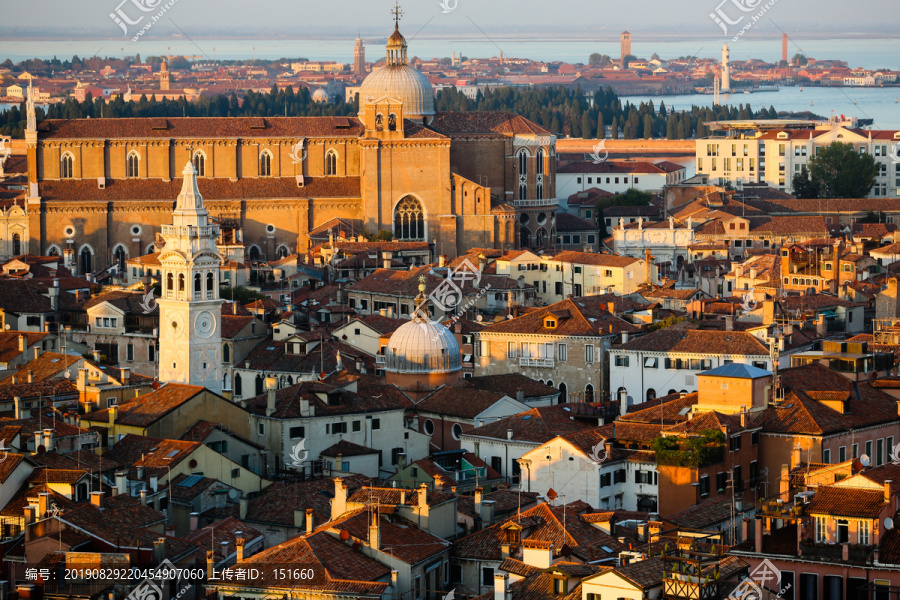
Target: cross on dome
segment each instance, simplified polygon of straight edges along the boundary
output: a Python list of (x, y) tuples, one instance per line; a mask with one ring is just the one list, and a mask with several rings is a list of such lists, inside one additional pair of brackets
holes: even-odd
[(395, 20), (395, 28), (399, 29), (399, 22), (404, 14), (403, 10), (399, 6), (399, 2), (397, 1), (394, 8), (389, 12), (394, 16)]

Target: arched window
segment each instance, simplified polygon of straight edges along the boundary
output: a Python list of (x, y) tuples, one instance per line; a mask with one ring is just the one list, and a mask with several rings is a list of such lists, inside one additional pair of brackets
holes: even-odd
[(21, 236), (17, 233), (13, 235), (12, 242), (12, 252), (13, 256), (17, 256), (22, 254), (21, 249)]
[(332, 176), (337, 174), (337, 152), (333, 149), (326, 152), (325, 160), (326, 176)]
[(523, 149), (517, 154), (518, 172), (518, 199), (523, 200), (527, 199), (528, 169), (528, 155), (527, 151)]
[(567, 403), (567, 387), (565, 383), (560, 383), (559, 388), (560, 393), (558, 402), (561, 404), (563, 403)]
[(401, 240), (425, 240), (424, 225), (424, 217), (422, 205), (417, 199), (407, 196), (400, 201), (395, 209), (394, 222), (394, 236)]
[(127, 252), (123, 246), (119, 245), (114, 251), (114, 257), (119, 269), (119, 273), (124, 273), (126, 269), (126, 265), (125, 262), (127, 258)]
[(396, 131), (397, 127), (397, 119), (395, 114), (394, 113), (390, 113), (388, 119), (388, 127), (389, 131)]
[(276, 255), (280, 260), (280, 258), (284, 258), (288, 256), (288, 248), (284, 245), (279, 245), (277, 249), (276, 250)]
[(255, 383), (255, 390), (257, 396), (262, 395), (264, 388), (264, 380), (262, 375), (257, 375)]
[(185, 275), (183, 274), (179, 274), (178, 277), (178, 291), (180, 292), (184, 292), (185, 290)]
[(67, 152), (61, 156), (60, 174), (60, 178), (65, 179), (74, 178), (74, 157), (71, 153)]
[(54, 245), (49, 248), (46, 253), (47, 256), (58, 256), (60, 255), (60, 251), (58, 247)]
[(195, 294), (200, 294), (202, 291), (202, 278), (200, 273), (196, 273), (194, 276), (194, 290)]
[(206, 289), (209, 294), (215, 291), (214, 287), (215, 285), (215, 280), (214, 276), (212, 272), (208, 272), (206, 279)]
[(536, 199), (543, 199), (543, 182), (544, 160), (544, 154), (543, 149), (539, 149), (536, 154)]
[(194, 155), (192, 160), (193, 164), (198, 176), (203, 177), (205, 176), (205, 164), (206, 158), (205, 154), (201, 151), (197, 151)]
[(377, 113), (375, 119), (375, 130), (378, 131), (382, 131), (383, 129), (383, 116), (381, 113)]
[(528, 228), (522, 227), (520, 230), (520, 245), (523, 247), (530, 247), (530, 242), (531, 234)]
[(260, 258), (260, 249), (256, 245), (252, 245), (249, 250), (248, 256), (251, 261), (258, 261)]
[(594, 402), (594, 389), (592, 384), (587, 384), (585, 388), (585, 394), (584, 401), (590, 403)]
[(92, 263), (93, 253), (89, 247), (86, 246), (82, 248), (80, 255), (81, 273), (82, 275), (87, 274), (92, 272)]
[(271, 167), (272, 155), (268, 150), (264, 150), (260, 155), (259, 160), (259, 169), (260, 177), (271, 177), (272, 175)]
[(235, 396), (242, 396), (242, 381), (240, 373), (234, 375), (234, 390)]
[(646, 393), (646, 401), (650, 401), (655, 400), (656, 396), (656, 392), (653, 388), (649, 388)]
[(173, 273), (168, 273), (167, 278), (167, 283), (166, 287), (167, 291), (173, 291), (174, 287), (174, 277)]
[(139, 177), (139, 156), (136, 151), (132, 151), (127, 155), (126, 162), (126, 178), (135, 178)]
[(223, 362), (228, 365), (231, 361), (230, 354), (231, 353), (230, 346), (226, 343), (223, 347)]

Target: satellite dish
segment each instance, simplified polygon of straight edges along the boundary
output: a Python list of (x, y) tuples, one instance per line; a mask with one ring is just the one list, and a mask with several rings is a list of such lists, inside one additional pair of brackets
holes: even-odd
[(476, 316), (476, 321), (480, 323), (481, 322), (483, 321), (483, 316), (480, 314)]
[(11, 325), (10, 324), (6, 324), (5, 326), (5, 330), (9, 330), (11, 329)]
[(892, 530), (894, 526), (893, 519), (890, 517), (886, 517), (884, 520), (884, 526), (886, 530)]
[(67, 379), (71, 377), (71, 370), (67, 370), (66, 372), (65, 370), (65, 376)]
[(233, 489), (229, 490), (229, 497), (232, 499), (236, 499), (240, 496), (240, 492), (236, 489)]
[(870, 457), (866, 454), (864, 454), (860, 456), (860, 461), (863, 466), (863, 467), (867, 467), (870, 465), (871, 461)]

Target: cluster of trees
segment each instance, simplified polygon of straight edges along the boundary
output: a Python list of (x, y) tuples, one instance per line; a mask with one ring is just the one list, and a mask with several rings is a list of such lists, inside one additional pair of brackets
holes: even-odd
[[(612, 196), (600, 199), (595, 206), (595, 212), (599, 226), (604, 235), (610, 235), (612, 232), (606, 228), (605, 221), (605, 209), (610, 207), (631, 206), (644, 206), (649, 205), (654, 195), (647, 192), (630, 187), (627, 191), (618, 193)], [(618, 226), (618, 223), (613, 223), (612, 227)]]
[[(334, 97), (330, 103), (324, 104), (313, 102), (309, 90), (301, 87), (296, 93), (291, 86), (281, 91), (274, 85), (268, 93), (258, 93), (248, 90), (241, 103), (235, 94), (201, 98), (195, 102), (187, 102), (183, 99), (172, 100), (141, 97), (138, 101), (126, 102), (120, 97), (107, 104), (102, 99), (87, 97), (83, 103), (71, 97), (66, 102), (50, 105), (47, 110), (39, 107), (36, 111), (38, 119), (115, 118), (146, 117), (192, 117), (327, 116), (351, 116), (358, 112), (356, 103), (345, 103), (341, 97)], [(0, 113), (0, 134), (23, 138), (26, 121), (25, 103)]]
[(868, 196), (876, 181), (878, 168), (872, 155), (857, 152), (852, 144), (835, 142), (822, 149), (808, 161), (808, 167), (793, 176), (792, 183), (793, 195), (799, 199), (852, 198), (862, 198)]
[(441, 89), (436, 98), (436, 110), (483, 111), (503, 110), (520, 114), (557, 135), (585, 138), (633, 139), (646, 138), (686, 139), (708, 135), (708, 131), (702, 122), (727, 119), (778, 118), (774, 108), (755, 110), (749, 105), (705, 107), (693, 106), (690, 111), (671, 112), (662, 100), (657, 108), (653, 101), (636, 105), (627, 102), (623, 105), (621, 100), (611, 88), (596, 90), (592, 104), (579, 87), (574, 90), (563, 88), (501, 88), (479, 92), (474, 101), (455, 88)]
[[(99, 71), (107, 66), (120, 70), (126, 69), (134, 65), (143, 63), (140, 52), (133, 56), (126, 56), (118, 58), (97, 56), (81, 58), (77, 55), (68, 60), (61, 60), (55, 57), (51, 59), (42, 59), (34, 58), (16, 63), (9, 59), (4, 60), (0, 65), (14, 72), (26, 71), (35, 75), (48, 77), (56, 73), (70, 71), (78, 73), (84, 71)], [(275, 60), (258, 59), (234, 60), (216, 60), (216, 65), (227, 66), (261, 66), (271, 70), (281, 70), (281, 65), (296, 62), (306, 61), (306, 58), (290, 58), (285, 57)], [(182, 56), (167, 57), (163, 56), (148, 56), (145, 64), (158, 65), (166, 59), (169, 70), (191, 69), (192, 64), (188, 59)]]

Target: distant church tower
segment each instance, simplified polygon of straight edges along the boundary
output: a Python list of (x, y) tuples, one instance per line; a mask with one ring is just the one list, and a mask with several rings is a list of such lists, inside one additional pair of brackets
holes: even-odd
[(631, 34), (626, 31), (621, 34), (621, 62), (624, 69), (624, 61), (626, 57), (632, 54), (631, 43)]
[(165, 60), (161, 64), (159, 75), (160, 79), (160, 90), (169, 90), (171, 83), (170, 73), (167, 69), (167, 64)]
[(219, 275), (221, 260), (216, 244), (220, 227), (209, 224), (209, 215), (197, 186), (196, 169), (189, 161), (183, 171), (183, 187), (177, 198), (172, 225), (162, 225), (162, 235), (166, 242), (160, 253), (162, 292), (159, 301), (159, 380), (203, 386), (217, 393), (223, 390), (221, 358), (221, 309), (222, 301), (219, 297)]
[(730, 82), (730, 64), (729, 66), (730, 53), (727, 43), (723, 45), (722, 58), (722, 74), (721, 91), (724, 93), (731, 91)]
[(364, 75), (366, 72), (365, 48), (361, 38), (358, 34), (354, 50), (354, 75)]

